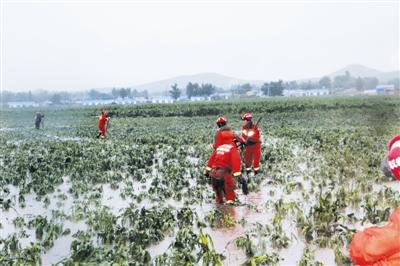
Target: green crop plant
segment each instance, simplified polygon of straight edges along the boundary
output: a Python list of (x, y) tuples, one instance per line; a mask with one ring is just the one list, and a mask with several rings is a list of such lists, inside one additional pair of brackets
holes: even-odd
[(315, 261), (315, 255), (313, 250), (308, 247), (305, 247), (303, 251), (303, 253), (298, 265), (301, 266), (323, 266), (323, 263), (319, 262), (320, 261)]
[(220, 254), (216, 253), (212, 239), (208, 234), (204, 234), (202, 230), (200, 228), (199, 235), (199, 241), (201, 249), (202, 263), (204, 265), (210, 265), (221, 266), (223, 265), (222, 261), (222, 257)]
[(205, 219), (211, 227), (225, 227), (227, 228), (232, 227), (237, 223), (229, 213), (224, 211), (224, 210), (215, 209), (206, 215)]
[[(0, 239), (0, 265), (40, 265), (42, 260), (48, 262), (51, 247), (59, 241), (68, 241), (69, 249), (59, 251), (64, 255), (50, 262), (65, 265), (192, 265), (219, 263), (228, 264), (227, 260), (215, 251), (224, 248), (218, 237), (213, 240), (214, 247), (207, 242), (213, 234), (240, 232), (235, 242), (246, 256), (245, 264), (252, 265), (272, 265), (280, 263), (279, 252), (291, 247), (293, 237), (310, 247), (326, 247), (334, 251), (337, 265), (348, 262), (344, 254), (359, 223), (381, 223), (386, 221), (392, 210), (400, 205), (400, 194), (395, 188), (395, 183), (381, 172), (380, 164), (387, 151), (387, 141), (398, 131), (400, 107), (399, 97), (320, 97), (322, 98), (261, 99), (204, 103), (121, 105), (107, 106), (112, 123), (106, 142), (96, 139), (98, 107), (65, 106), (61, 107), (44, 107), (47, 125), (44, 130), (32, 131), (30, 124), (35, 108), (10, 109), (5, 107), (0, 110), (0, 213), (0, 225), (2, 232)], [(238, 192), (239, 204), (231, 206), (236, 215), (214, 204), (214, 192), (203, 177), (203, 167), (212, 151), (209, 147), (215, 131), (215, 118), (221, 115), (226, 116), (232, 129), (240, 132), (240, 113), (251, 111), (255, 118), (262, 117), (260, 128), (263, 136), (261, 172), (252, 179), (249, 186), (251, 192), (247, 197)], [(298, 261), (306, 265), (314, 265), (313, 251), (309, 248)], [(151, 257), (151, 250), (157, 250), (158, 256)], [(202, 232), (204, 243), (200, 242), (200, 227)]]

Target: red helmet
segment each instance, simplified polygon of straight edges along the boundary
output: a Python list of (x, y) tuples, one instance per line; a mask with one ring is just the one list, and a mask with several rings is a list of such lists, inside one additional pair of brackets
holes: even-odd
[(218, 124), (221, 123), (225, 123), (226, 124), (227, 123), (227, 119), (223, 117), (219, 117), (216, 119), (216, 123)]
[(250, 113), (246, 113), (242, 116), (242, 120), (247, 120), (248, 121), (252, 120), (252, 114)]

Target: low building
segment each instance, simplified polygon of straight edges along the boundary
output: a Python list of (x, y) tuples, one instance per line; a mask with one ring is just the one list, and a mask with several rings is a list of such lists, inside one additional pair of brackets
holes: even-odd
[(193, 102), (201, 102), (215, 100), (218, 98), (214, 98), (215, 95), (211, 96), (194, 96), (190, 97), (190, 99), (186, 96), (180, 98), (180, 100), (186, 102), (186, 101)]
[(95, 99), (97, 100), (91, 99), (85, 99), (87, 100), (82, 100), (75, 102), (78, 104), (80, 104), (86, 106), (92, 106), (103, 105), (107, 105), (115, 103), (116, 102), (112, 99)]
[(7, 106), (11, 108), (16, 108), (31, 107), (35, 107), (39, 106), (39, 104), (35, 102), (31, 101), (19, 101), (17, 102), (7, 102)]
[[(395, 86), (392, 84), (388, 84), (390, 85), (378, 85), (376, 88), (377, 94), (380, 95), (395, 95), (396, 93)], [(398, 95), (398, 92), (397, 93)]]
[(363, 91), (363, 94), (366, 95), (372, 95), (370, 96), (377, 95), (399, 95), (399, 90), (396, 90), (394, 85), (392, 84), (388, 85), (379, 85), (374, 89), (367, 90)]
[(325, 96), (329, 95), (329, 90), (327, 89), (314, 89), (312, 90), (285, 90), (283, 91), (283, 95), (289, 97), (298, 97), (315, 96)]
[(363, 93), (364, 95), (373, 96), (378, 95), (378, 94), (376, 89), (372, 89), (368, 90), (364, 90)]
[(125, 105), (133, 104), (137, 104), (136, 103), (135, 99), (131, 98), (116, 98), (118, 99), (114, 99), (113, 103)]
[(135, 97), (133, 98), (134, 104), (136, 104), (147, 103), (151, 101), (147, 98), (145, 97)]
[(230, 92), (218, 92), (211, 95), (211, 100), (226, 100), (232, 98), (232, 93)]
[(154, 96), (149, 99), (151, 103), (173, 103), (174, 101), (171, 97), (167, 96)]

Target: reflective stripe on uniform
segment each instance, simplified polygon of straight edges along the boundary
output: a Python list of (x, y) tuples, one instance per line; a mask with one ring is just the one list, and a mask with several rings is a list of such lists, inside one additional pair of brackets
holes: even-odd
[(224, 144), (222, 145), (217, 148), (217, 152), (229, 152), (231, 149), (232, 147), (233, 146), (228, 144)]
[(400, 148), (400, 140), (397, 141), (392, 144), (390, 151), (391, 150), (393, 150), (395, 148)]

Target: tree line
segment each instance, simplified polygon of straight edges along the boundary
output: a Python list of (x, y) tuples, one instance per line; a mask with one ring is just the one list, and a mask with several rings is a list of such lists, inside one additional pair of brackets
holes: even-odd
[(130, 98), (134, 98), (141, 97), (146, 98), (150, 97), (147, 90), (139, 91), (137, 89), (125, 88), (113, 88), (110, 93), (106, 93), (93, 89), (88, 92), (88, 95), (89, 99), (97, 99), (95, 100), (102, 99), (112, 99), (123, 98), (121, 99)]
[(0, 102), (4, 104), (8, 102), (19, 102), (23, 101), (28, 102), (44, 102), (48, 101), (54, 104), (58, 104), (72, 101), (77, 100), (85, 99), (96, 100), (104, 100), (120, 98), (142, 97), (147, 98), (149, 97), (147, 90), (139, 91), (137, 89), (125, 88), (114, 88), (108, 93), (93, 89), (87, 92), (50, 92), (46, 90), (33, 91), (24, 92), (20, 92), (2, 91), (0, 94)]
[[(202, 97), (206, 97), (211, 95), (216, 92), (217, 88), (213, 84), (207, 83), (201, 84), (189, 82), (186, 86), (185, 88), (187, 97), (190, 99), (193, 97), (197, 97), (198, 96)], [(176, 100), (180, 97), (182, 93), (182, 89), (178, 88), (178, 86), (176, 83), (172, 85), (170, 90), (169, 93), (172, 98)]]
[[(295, 81), (288, 81), (284, 82), (283, 80), (273, 81), (264, 83), (260, 86), (253, 85), (249, 83), (242, 84), (234, 86), (228, 91), (234, 95), (246, 95), (255, 89), (261, 91), (263, 95), (270, 96), (282, 96), (284, 90), (305, 90), (326, 89), (330, 92), (338, 90), (355, 88), (356, 90), (361, 91), (373, 89), (379, 84), (379, 80), (375, 77), (354, 77), (347, 70), (345, 74), (336, 76), (332, 79), (327, 76), (325, 76), (318, 80), (314, 81), (310, 80), (301, 82)], [(209, 96), (216, 92), (217, 88), (211, 84), (204, 84), (200, 85), (197, 83), (193, 83), (189, 82), (186, 86), (186, 94), (189, 99), (194, 96)], [(176, 100), (181, 96), (183, 89), (178, 88), (176, 83), (171, 86), (169, 93), (172, 98)], [(399, 78), (387, 82), (385, 84), (394, 85), (395, 89), (399, 89)]]
[[(379, 80), (375, 77), (356, 77), (351, 75), (347, 70), (343, 75), (339, 75), (332, 78), (325, 76), (318, 80), (314, 81), (306, 81), (302, 82), (294, 81), (284, 81), (280, 80), (276, 81), (266, 82), (259, 86), (247, 83), (234, 86), (225, 92), (229, 92), (235, 95), (244, 95), (248, 94), (255, 89), (267, 96), (282, 96), (284, 90), (302, 90), (327, 89), (332, 92), (337, 90), (354, 88), (359, 91), (374, 89), (379, 84)], [(45, 90), (22, 92), (1, 91), (0, 96), (0, 103), (25, 101), (42, 102), (50, 101), (55, 104), (77, 100), (85, 99), (97, 100), (101, 100), (121, 98), (143, 97), (147, 99), (150, 96), (147, 90), (140, 91), (128, 87), (124, 88), (114, 88), (109, 92), (104, 92), (94, 89), (87, 92), (50, 92)], [(208, 97), (212, 95), (217, 91), (222, 89), (218, 88), (210, 83), (206, 83), (202, 84), (189, 82), (184, 88), (178, 88), (177, 84), (172, 85), (168, 93), (175, 100), (180, 98), (184, 90), (189, 100), (193, 97)], [(395, 89), (399, 89), (399, 78), (387, 82), (385, 83), (394, 85)]]
[[(350, 89), (354, 88), (359, 91), (375, 89), (379, 82), (378, 78), (374, 77), (358, 77), (352, 76), (350, 72), (347, 71), (342, 75), (335, 76), (333, 79), (327, 76), (322, 77), (319, 81), (312, 82), (312, 81), (303, 82), (299, 83), (295, 81), (285, 83), (285, 89), (299, 89), (303, 90), (322, 89), (338, 90), (343, 89)], [(399, 79), (397, 78), (384, 83), (391, 85), (394, 85), (395, 89), (399, 89)]]
[[(201, 84), (189, 82), (185, 88), (187, 97), (190, 99), (197, 96), (203, 97), (207, 97), (212, 95), (217, 91), (217, 87), (209, 83)], [(283, 81), (280, 80), (275, 82), (264, 83), (260, 89), (265, 95), (272, 96), (283, 96), (283, 90), (285, 89)], [(235, 86), (230, 90), (233, 94), (240, 95), (244, 95), (249, 92), (253, 90), (256, 86), (253, 86), (249, 83), (239, 85)], [(178, 88), (178, 84), (174, 83), (169, 91), (170, 96), (175, 100), (179, 99), (182, 93), (182, 89)]]

